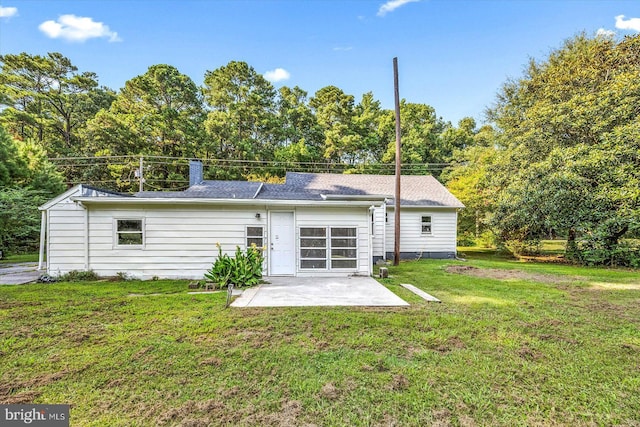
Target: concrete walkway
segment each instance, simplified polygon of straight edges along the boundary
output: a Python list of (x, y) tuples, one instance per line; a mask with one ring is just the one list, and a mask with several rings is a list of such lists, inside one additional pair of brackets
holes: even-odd
[(0, 264), (0, 285), (9, 284), (14, 284), (12, 285), (31, 283), (37, 281), (42, 272), (37, 270), (38, 263), (31, 263), (26, 263)]
[(409, 306), (406, 302), (371, 277), (300, 278), (296, 277), (268, 277), (264, 279), (269, 282), (258, 287), (245, 290), (242, 295), (231, 304), (232, 307), (273, 307), (296, 306)]

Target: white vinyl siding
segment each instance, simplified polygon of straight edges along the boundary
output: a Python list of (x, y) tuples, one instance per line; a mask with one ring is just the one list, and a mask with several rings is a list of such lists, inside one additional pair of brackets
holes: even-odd
[(373, 210), (374, 220), (374, 231), (372, 237), (372, 256), (384, 256), (385, 227), (385, 211), (386, 211), (384, 206), (378, 206)]
[[(401, 212), (401, 229), (400, 252), (431, 252), (455, 252), (456, 248), (457, 213), (455, 209), (431, 209), (403, 208)], [(394, 252), (394, 208), (387, 206), (388, 218), (386, 225), (386, 252)], [(431, 220), (431, 234), (423, 233), (423, 216), (429, 216)]]
[[(264, 227), (266, 220), (255, 218), (256, 212), (262, 212), (261, 218), (266, 218), (266, 212), (254, 209), (213, 209), (205, 207), (182, 207), (178, 210), (170, 206), (162, 206), (145, 209), (125, 209), (105, 206), (93, 209), (90, 213), (91, 222), (90, 231), (90, 267), (99, 275), (110, 276), (124, 271), (135, 277), (149, 279), (155, 276), (166, 278), (186, 278), (193, 279), (202, 278), (205, 271), (209, 269), (218, 255), (217, 242), (221, 245), (223, 252), (233, 256), (236, 246), (243, 246), (246, 242), (247, 227), (252, 226)], [(112, 218), (137, 218), (144, 217), (145, 235), (144, 249), (134, 251), (124, 248), (112, 248)]]
[[(47, 272), (52, 275), (61, 275), (73, 270), (85, 270), (85, 209), (67, 198), (52, 206), (47, 212)], [(79, 195), (79, 191), (68, 196)]]
[[(258, 238), (251, 227), (263, 227), (263, 246), (269, 246), (267, 209), (254, 207), (232, 206), (226, 208), (191, 205), (178, 207), (170, 205), (148, 205), (135, 208), (112, 204), (88, 205), (88, 211), (67, 199), (50, 207), (47, 214), (49, 219), (48, 266), (50, 274), (63, 274), (69, 271), (90, 269), (102, 276), (113, 276), (120, 272), (125, 272), (131, 276), (142, 279), (150, 279), (154, 277), (198, 279), (210, 268), (218, 255), (217, 242), (221, 245), (223, 252), (233, 256), (236, 246), (243, 246)], [(295, 207), (295, 249), (296, 275), (323, 275), (328, 276), (356, 274), (370, 275), (371, 261), (370, 211), (367, 207), (343, 207)], [(355, 258), (348, 258), (350, 268), (330, 269), (331, 253), (327, 251), (326, 258), (329, 265), (325, 270), (300, 269), (299, 231), (300, 227), (341, 228), (356, 228)], [(144, 219), (144, 247), (136, 249), (124, 247), (114, 247), (114, 223), (115, 219)], [(334, 252), (334, 258), (340, 255), (354, 255), (353, 252)], [(85, 226), (89, 231), (85, 238)], [(260, 218), (256, 218), (256, 213), (261, 213)], [(338, 247), (345, 250), (354, 249)]]

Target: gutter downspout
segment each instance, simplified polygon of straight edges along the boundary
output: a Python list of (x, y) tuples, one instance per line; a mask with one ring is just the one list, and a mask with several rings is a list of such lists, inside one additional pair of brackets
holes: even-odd
[(42, 270), (44, 262), (45, 248), (46, 241), (47, 217), (47, 211), (42, 209), (41, 214), (41, 221), (40, 240), (39, 253), (38, 270)]

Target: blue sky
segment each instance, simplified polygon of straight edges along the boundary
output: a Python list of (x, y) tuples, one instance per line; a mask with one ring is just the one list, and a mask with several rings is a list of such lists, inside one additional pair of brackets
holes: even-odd
[(400, 95), (408, 101), (432, 105), (439, 116), (453, 123), (468, 115), (483, 123), (483, 111), (494, 102), (496, 93), (507, 78), (520, 76), (529, 58), (543, 58), (565, 40), (583, 31), (590, 35), (605, 31), (618, 38), (640, 32), (640, 2), (605, 0), (506, 1), (478, 0), (386, 0), (230, 1), (183, 0), (84, 0), (68, 1), (46, 0), (0, 0), (0, 54), (61, 52), (83, 71), (97, 72), (101, 84), (118, 90), (129, 79), (145, 72), (149, 66), (161, 63), (171, 64), (201, 85), (206, 70), (213, 70), (233, 60), (245, 61), (262, 74), (268, 73), (275, 86), (299, 86), (311, 95), (323, 86), (334, 85), (355, 96), (356, 103), (364, 92), (372, 91), (385, 108), (393, 108), (392, 57), (398, 56), (400, 74)]

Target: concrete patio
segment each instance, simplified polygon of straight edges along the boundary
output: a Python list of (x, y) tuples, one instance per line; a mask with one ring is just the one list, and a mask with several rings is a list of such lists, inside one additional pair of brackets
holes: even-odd
[(268, 277), (264, 279), (269, 282), (258, 287), (248, 289), (230, 305), (234, 307), (274, 307), (297, 306), (409, 306), (406, 302), (371, 277), (353, 276), (352, 277), (312, 278), (290, 277)]
[(0, 264), (0, 284), (23, 284), (35, 282), (44, 271), (37, 271), (38, 264), (28, 262), (26, 263), (22, 263)]

